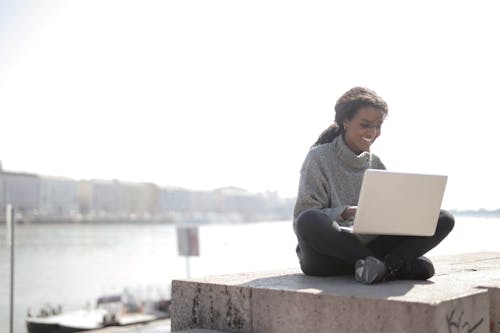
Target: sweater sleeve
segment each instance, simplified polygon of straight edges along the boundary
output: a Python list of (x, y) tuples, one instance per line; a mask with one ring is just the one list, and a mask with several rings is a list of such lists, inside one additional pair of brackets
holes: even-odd
[(376, 169), (386, 170), (386, 166), (384, 164), (380, 159), (378, 156), (374, 155), (374, 157), (370, 166), (371, 168)]
[(302, 212), (308, 209), (315, 208), (320, 210), (329, 216), (332, 220), (341, 220), (341, 215), (348, 205), (341, 205), (333, 185), (328, 183), (328, 179), (325, 173), (325, 166), (321, 164), (320, 156), (312, 151), (310, 151), (305, 160), (301, 169), (298, 194), (294, 212), (294, 220)]

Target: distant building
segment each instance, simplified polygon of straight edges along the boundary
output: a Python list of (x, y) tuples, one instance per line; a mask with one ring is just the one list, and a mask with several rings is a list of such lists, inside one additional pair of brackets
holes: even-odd
[(92, 209), (93, 195), (93, 189), (92, 182), (87, 180), (83, 180), (78, 183), (78, 193), (79, 211), (81, 214), (85, 216), (91, 214)]
[(294, 199), (281, 199), (276, 192), (252, 193), (238, 187), (227, 187), (209, 191), (199, 191), (176, 187), (160, 187), (152, 183), (121, 182), (117, 180), (85, 180), (77, 181), (69, 178), (46, 176), (25, 173), (7, 172), (0, 170), (0, 218), (5, 209), (6, 204), (11, 203), (19, 213), (29, 221), (68, 221), (84, 219), (109, 220), (150, 220), (177, 222), (204, 222), (252, 221), (290, 218), (293, 209)]
[[(5, 208), (6, 203), (5, 202), (4, 198), (5, 192), (3, 182), (3, 173), (1, 169), (0, 171), (0, 208)], [(3, 210), (0, 214), (0, 216), (2, 212), (3, 212)]]
[(78, 183), (78, 199), (80, 212), (85, 216), (122, 218), (127, 219), (132, 218), (149, 218), (158, 212), (159, 189), (157, 185), (148, 183), (138, 183), (101, 180), (85, 180)]
[(183, 213), (190, 212), (191, 206), (192, 208), (190, 192), (186, 189), (175, 187), (164, 187), (159, 190), (158, 205), (158, 209), (161, 214), (173, 212), (178, 212)]
[(149, 217), (158, 211), (158, 206), (159, 188), (154, 184), (142, 183), (120, 182), (120, 206), (119, 210), (121, 215), (128, 217)]
[(117, 216), (120, 212), (120, 183), (115, 180), (110, 181), (104, 180), (92, 180), (91, 183), (92, 189), (91, 194), (91, 198), (90, 213), (94, 215), (101, 216)]
[(246, 216), (251, 215), (262, 210), (262, 196), (250, 193), (246, 190), (240, 188), (234, 187), (226, 187), (215, 190), (214, 192), (218, 197), (219, 210), (234, 213), (239, 213)]
[(6, 204), (12, 204), (15, 208), (17, 212), (24, 213), (38, 213), (39, 209), (40, 180), (38, 176), (34, 174), (10, 172), (1, 171), (0, 174), (0, 180), (2, 192), (2, 195), (0, 196), (2, 209), (5, 209)]
[(78, 182), (72, 179), (59, 177), (40, 176), (40, 194), (39, 213), (42, 215), (46, 215), (51, 216), (56, 215), (61, 217), (68, 216), (73, 216), (79, 212), (78, 187)]

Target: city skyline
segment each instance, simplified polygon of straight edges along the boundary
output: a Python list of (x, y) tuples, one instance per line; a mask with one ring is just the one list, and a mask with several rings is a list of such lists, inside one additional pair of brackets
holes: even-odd
[(240, 188), (223, 188), (210, 191), (198, 191), (175, 187), (163, 187), (153, 183), (126, 182), (117, 180), (82, 180), (33, 174), (0, 171), (0, 218), (4, 217), (5, 207), (11, 203), (18, 214), (18, 219), (24, 222), (127, 222), (205, 223), (252, 222), (267, 220), (291, 219), (294, 199), (280, 198), (276, 192), (252, 193)]
[[(9, 170), (2, 170), (2, 164), (0, 160), (0, 176), (2, 172), (13, 174), (23, 174), (48, 178), (68, 180), (79, 182), (85, 182), (92, 181), (113, 183), (114, 182), (124, 184), (149, 185), (158, 186), (158, 188), (179, 190), (191, 192), (206, 192), (229, 191), (235, 191), (240, 193), (238, 194), (247, 193), (253, 195), (270, 194), (277, 195), (275, 198), (289, 200), (295, 200), (297, 196), (287, 197), (279, 196), (277, 191), (268, 190), (261, 192), (252, 192), (247, 189), (229, 185), (228, 186), (210, 189), (200, 190), (193, 189), (181, 186), (169, 185), (160, 185), (155, 183), (138, 181), (132, 182), (122, 179), (99, 179), (95, 178), (87, 179), (77, 179), (65, 176), (60, 176), (32, 173), (21, 172)], [(496, 215), (500, 214), (500, 208), (496, 207), (489, 208), (480, 207), (476, 208), (450, 208), (452, 212), (463, 214), (491, 214)], [(291, 212), (292, 206), (290, 206), (290, 214)]]
[(344, 3), (319, 2), (311, 4), (284, 1), (214, 2), (114, 1), (55, 1), (48, 3), (23, 0), (0, 3), (0, 107), (3, 126), (0, 132), (0, 158), (5, 169), (64, 176), (76, 179), (115, 179), (178, 186), (200, 191), (234, 185), (253, 192), (276, 191), (283, 197), (296, 197), (301, 165), (309, 148), (321, 131), (333, 122), (335, 100), (352, 86), (367, 86), (381, 95), (389, 104), (389, 115), (382, 127), (382, 134), (372, 149), (390, 170), (449, 175), (443, 206), (450, 209), (497, 209), (500, 180), (495, 171), (500, 159), (494, 152), (496, 145), (496, 88), (500, 70), (500, 48), (495, 42), (500, 25), (494, 16), (495, 4), (422, 1), (415, 5), (389, 1)]
[[(7, 170), (1, 166), (3, 166), (3, 163), (0, 159), (0, 173), (4, 172), (5, 173), (14, 174), (39, 176), (47, 178), (60, 179), (64, 179), (78, 181), (98, 181), (127, 183), (140, 184), (150, 184), (166, 188), (171, 188), (194, 191), (214, 191), (226, 189), (236, 189), (247, 192), (252, 193), (278, 193), (278, 190), (252, 191), (248, 189), (232, 185), (223, 186), (215, 188), (203, 189), (198, 189), (186, 187), (186, 186), (170, 184), (159, 184), (154, 182), (142, 181), (131, 181), (126, 179), (110, 178), (80, 178), (72, 177), (64, 175), (46, 174), (39, 173), (34, 171), (12, 170)], [(294, 198), (294, 196), (290, 197), (282, 197), (288, 199)]]

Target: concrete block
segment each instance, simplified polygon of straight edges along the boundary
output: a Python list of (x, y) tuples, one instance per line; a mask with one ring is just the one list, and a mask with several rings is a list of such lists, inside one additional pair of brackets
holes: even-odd
[(490, 312), (490, 327), (491, 333), (500, 333), (500, 282), (494, 286), (489, 286), (485, 285), (481, 286), (488, 291), (489, 298)]
[(451, 280), (455, 283), (464, 286), (475, 287), (487, 290), (488, 291), (490, 307), (489, 309), (490, 321), (490, 329), (492, 333), (500, 333), (500, 253), (494, 252), (488, 252), (486, 253), (468, 253), (460, 255), (446, 256), (434, 258), (435, 263), (439, 269), (438, 274), (432, 279), (438, 283), (446, 283)]
[[(291, 274), (251, 281), (243, 284), (252, 287), (252, 332), (462, 332), (453, 328), (460, 325), (462, 329), (473, 328), (475, 332), (489, 332), (489, 305), (488, 294), (486, 290), (464, 287), (460, 284), (449, 281), (446, 285), (429, 282), (405, 281), (396, 281), (373, 286), (359, 285), (350, 277), (317, 278), (304, 276), (300, 274)], [(272, 287), (271, 280), (275, 280), (276, 284)], [(287, 288), (279, 289), (280, 285)]]
[(224, 331), (215, 330), (211, 330), (203, 328), (195, 328), (195, 329), (184, 331), (179, 331), (179, 333), (224, 333)]
[(426, 303), (379, 299), (362, 298), (331, 295), (262, 290), (253, 290), (253, 332), (344, 332), (348, 333), (379, 332), (424, 332), (428, 333), (441, 332), (489, 332), (488, 298), (485, 291), (475, 291), (463, 296), (437, 303)]
[(294, 269), (271, 272), (262, 272), (172, 281), (172, 331), (198, 328), (234, 332), (415, 332), (457, 333), (468, 332), (499, 332), (500, 286), (500, 253), (490, 253), (437, 258), (433, 258), (438, 274), (429, 281), (396, 281), (369, 286), (358, 284), (351, 276), (337, 277), (311, 277), (303, 275), (298, 269)]
[(172, 314), (171, 327), (172, 331), (191, 329), (197, 328), (214, 329), (232, 332), (251, 332), (251, 308), (250, 289), (235, 286), (184, 281), (173, 281), (172, 286), (172, 299), (171, 310)]

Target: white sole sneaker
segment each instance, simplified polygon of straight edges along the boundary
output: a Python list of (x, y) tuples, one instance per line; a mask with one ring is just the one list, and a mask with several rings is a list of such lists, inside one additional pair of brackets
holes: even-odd
[(376, 258), (371, 256), (369, 256), (364, 260), (361, 259), (356, 262), (355, 267), (355, 280), (361, 283), (366, 284), (372, 284), (382, 280), (386, 272), (386, 267), (384, 263)]

